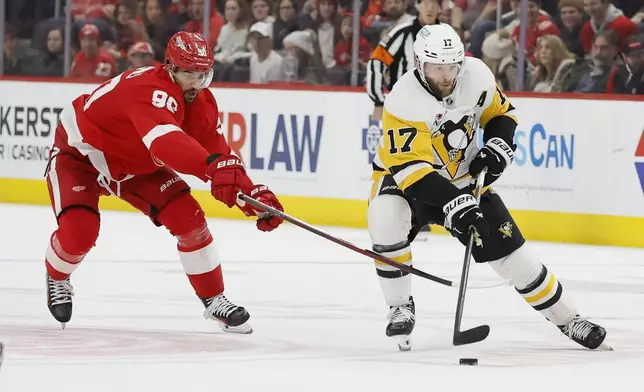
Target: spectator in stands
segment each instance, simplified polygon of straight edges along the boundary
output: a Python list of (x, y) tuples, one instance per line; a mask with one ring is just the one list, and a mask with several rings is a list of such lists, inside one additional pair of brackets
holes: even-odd
[(250, 13), (247, 0), (227, 0), (225, 3), (225, 16), (227, 23), (222, 27), (219, 38), (217, 47), (215, 49), (215, 62), (223, 64), (231, 64), (241, 58), (247, 57), (249, 54), (247, 50), (247, 42), (249, 30)]
[[(470, 46), (469, 50), (474, 57), (482, 58), (482, 46), (486, 37), (497, 29), (497, 25), (496, 21), (489, 18), (496, 13), (496, 4), (489, 1), (485, 1), (473, 0), (456, 0), (451, 11), (451, 19), (450, 23), (454, 29), (458, 32), (465, 41), (469, 41)], [(501, 27), (506, 26), (515, 19), (519, 19), (513, 11), (502, 15)], [(509, 0), (513, 9), (520, 9), (520, 0)], [(511, 34), (515, 26), (510, 26), (506, 28)], [(491, 12), (494, 7), (494, 13)]]
[[(502, 15), (502, 20), (501, 25), (511, 34), (520, 23), (521, 7), (521, 0), (509, 0), (510, 7), (510, 11)], [(552, 20), (551, 15), (542, 8), (540, 6), (538, 20), (540, 22)]]
[(452, 10), (452, 27), (458, 32), (461, 37), (465, 37), (465, 32), (472, 29), (477, 21), (482, 20), (489, 20), (496, 12), (496, 2), (484, 0), (455, 0)]
[(8, 25), (5, 26), (3, 47), (4, 58), (3, 65), (5, 75), (19, 75), (24, 73), (26, 64), (25, 64), (24, 60), (17, 50), (17, 36), (16, 38), (17, 30), (12, 26)]
[(576, 56), (569, 51), (559, 37), (552, 35), (548, 35), (541, 37), (538, 41), (536, 55), (536, 65), (531, 76), (530, 89), (535, 92), (546, 93), (563, 91), (564, 82), (568, 77), (575, 63)]
[(283, 59), (272, 47), (272, 39), (271, 35), (272, 25), (266, 22), (256, 22), (251, 26), (249, 34), (250, 38), (250, 43), (253, 50), (250, 60), (250, 83), (263, 84), (273, 81), (281, 81), (285, 80), (282, 68)]
[(616, 58), (619, 50), (619, 46), (620, 38), (614, 31), (606, 29), (598, 32), (595, 37), (589, 58), (578, 60), (564, 86), (564, 91), (569, 92), (594, 93), (602, 93), (606, 91), (609, 77), (612, 69), (616, 62)]
[(221, 29), (225, 23), (224, 19), (216, 7), (216, 0), (189, 0), (189, 15), (191, 19), (185, 26), (185, 30), (189, 32), (195, 32), (204, 34), (204, 27), (203, 25), (205, 8), (204, 7), (204, 1), (211, 1), (210, 12), (209, 30), (208, 37), (208, 41), (211, 47), (216, 48)]
[[(469, 35), (470, 46), (469, 51), (476, 57), (481, 57), (482, 53), (482, 44), (488, 34), (496, 31), (496, 0), (488, 0), (488, 4), (485, 7), (485, 13), (480, 14), (486, 16), (477, 19), (469, 32), (465, 30), (464, 35), (467, 39)], [(508, 0), (510, 11), (502, 14), (501, 21), (501, 26), (511, 34), (514, 32), (516, 27), (519, 26), (521, 10), (521, 0)], [(550, 14), (540, 7), (538, 19), (539, 23), (546, 22), (551, 20)], [(454, 18), (451, 23), (454, 24)]]
[(53, 28), (48, 31), (46, 44), (34, 67), (33, 73), (38, 76), (61, 77), (64, 75), (64, 59), (63, 36), (63, 30), (59, 28)]
[(451, 25), (453, 8), (454, 8), (454, 4), (453, 1), (449, 0), (444, 0), (442, 3), (438, 18), (439, 22)]
[[(335, 48), (335, 59), (337, 67), (347, 67), (351, 65), (352, 55), (352, 46), (354, 29), (353, 16), (349, 14), (342, 17), (341, 28), (341, 39), (337, 44)], [(365, 68), (371, 54), (372, 49), (367, 41), (364, 37), (359, 36), (358, 61), (360, 68)]]
[(139, 41), (148, 41), (149, 38), (146, 31), (144, 24), (136, 18), (136, 2), (130, 1), (125, 1), (117, 4), (114, 12), (116, 19), (114, 24), (115, 32), (115, 40), (116, 48), (121, 54), (120, 58), (127, 52), (132, 44)]
[(335, 65), (334, 52), (336, 44), (341, 38), (340, 27), (341, 17), (338, 11), (338, 0), (317, 0), (317, 8), (316, 17), (306, 17), (304, 23), (307, 29), (312, 30), (314, 34), (313, 38), (317, 43), (318, 49), (321, 54), (322, 61), (325, 67), (330, 68)]
[(101, 42), (98, 28), (93, 24), (85, 24), (81, 29), (79, 37), (81, 49), (75, 56), (71, 69), (70, 77), (94, 77), (109, 78), (115, 76), (117, 71), (117, 67), (114, 57), (105, 49), (100, 46)]
[(71, 13), (75, 21), (82, 21), (89, 18), (103, 18), (113, 13), (116, 1), (112, 0), (72, 0), (71, 5), (72, 9)]
[(301, 19), (297, 18), (297, 14), (296, 12), (294, 0), (277, 0), (275, 3), (275, 10), (274, 14), (275, 18), (273, 25), (272, 38), (273, 36), (273, 48), (278, 51), (283, 50), (283, 39), (289, 34), (294, 31), (302, 30)]
[(127, 56), (128, 60), (128, 69), (133, 69), (146, 66), (159, 65), (159, 63), (154, 60), (154, 52), (152, 47), (150, 43), (143, 41), (138, 42), (130, 46)]
[(617, 66), (611, 75), (608, 82), (607, 93), (626, 94), (636, 94), (640, 95), (644, 94), (644, 34), (630, 36), (626, 42), (624, 50), (624, 63)]
[(581, 32), (581, 40), (583, 49), (587, 55), (593, 47), (594, 37), (600, 31), (607, 29), (614, 30), (620, 40), (620, 45), (630, 35), (637, 33), (637, 26), (628, 18), (624, 15), (622, 11), (611, 4), (611, 0), (584, 0), (584, 9), (590, 18), (584, 25)]
[(382, 9), (381, 13), (372, 18), (372, 23), (362, 30), (362, 35), (374, 46), (378, 43), (380, 34), (383, 30), (392, 28), (396, 25), (407, 22), (412, 21), (415, 17), (407, 12), (408, 6), (408, 0), (385, 0)]
[(635, 13), (631, 19), (637, 26), (640, 33), (644, 33), (644, 5), (640, 10)]
[[(548, 18), (544, 20), (541, 14), (541, 0), (527, 0), (527, 26), (525, 46), (526, 55), (534, 65), (535, 62), (534, 53), (536, 49), (538, 39), (543, 36), (548, 35), (554, 35), (559, 36), (560, 32), (556, 25)], [(520, 30), (520, 22), (514, 29), (512, 33), (513, 40), (517, 43), (519, 42)]]
[(252, 16), (254, 22), (265, 22), (271, 25), (271, 35), (272, 33), (272, 25), (275, 20), (274, 16), (270, 15), (270, 6), (268, 0), (252, 0), (251, 7)]
[[(507, 30), (503, 29), (497, 32), (490, 34), (485, 40), (482, 46), (483, 60), (494, 73), (498, 83), (504, 91), (517, 91), (518, 66), (517, 55), (517, 49)], [(526, 60), (524, 74), (524, 85), (526, 85), (532, 68), (530, 62)]]
[(166, 11), (160, 4), (160, 0), (143, 0), (143, 12), (142, 17), (148, 37), (155, 53), (155, 59), (160, 62), (164, 62), (165, 52), (165, 48), (170, 37), (179, 30), (179, 26), (177, 22), (176, 17)]
[(559, 0), (559, 6), (560, 14), (556, 24), (560, 31), (560, 37), (569, 51), (579, 57), (584, 57), (585, 54), (582, 46), (580, 37), (582, 28), (584, 24), (583, 11), (583, 0)]
[[(313, 84), (325, 84), (327, 79), (325, 67), (321, 59), (319, 51), (316, 51), (313, 34), (309, 31), (297, 31), (288, 35), (283, 42), (286, 52), (283, 69), (286, 77), (292, 80)], [(294, 64), (290, 63), (294, 60)]]
[(386, 15), (386, 19), (391, 22), (395, 25), (413, 20), (414, 16), (407, 12), (409, 5), (407, 0), (386, 0), (384, 10)]
[(407, 12), (408, 4), (407, 0), (385, 0), (382, 9), (381, 13), (376, 16), (371, 26), (374, 27), (384, 27), (389, 28), (402, 23), (413, 20), (415, 17)]
[[(362, 0), (361, 5), (361, 25), (364, 27), (370, 27), (379, 20), (384, 7), (384, 0)], [(311, 11), (307, 12), (315, 19), (319, 16), (317, 14), (318, 10), (317, 3), (320, 0), (315, 0), (310, 2), (313, 6)]]

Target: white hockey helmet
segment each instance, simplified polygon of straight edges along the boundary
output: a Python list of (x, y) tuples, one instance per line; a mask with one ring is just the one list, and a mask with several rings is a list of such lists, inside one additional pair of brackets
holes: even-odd
[(426, 25), (421, 28), (416, 37), (413, 47), (415, 55), (417, 70), (426, 83), (425, 64), (448, 65), (457, 65), (460, 73), (460, 69), (465, 56), (465, 51), (464, 46), (457, 32), (450, 25), (441, 23), (434, 25)]

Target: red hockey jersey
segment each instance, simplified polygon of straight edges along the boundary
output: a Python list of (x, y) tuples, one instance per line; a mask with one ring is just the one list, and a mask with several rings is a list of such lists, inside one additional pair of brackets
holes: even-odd
[(217, 103), (209, 89), (202, 90), (192, 104), (185, 104), (181, 87), (173, 82), (168, 72), (157, 66), (126, 71), (101, 85), (90, 94), (83, 95), (74, 100), (61, 114), (61, 122), (67, 133), (68, 144), (87, 156), (100, 173), (111, 180), (122, 181), (133, 175), (147, 174), (156, 171), (158, 167), (165, 165), (181, 173), (193, 175), (207, 181), (205, 174), (208, 156), (213, 153), (230, 154), (230, 149), (221, 131)]
[(105, 79), (112, 77), (116, 74), (117, 66), (114, 58), (108, 51), (103, 48), (99, 48), (99, 51), (96, 57), (89, 59), (83, 51), (79, 51), (76, 55), (72, 64), (70, 76), (73, 77), (102, 77)]

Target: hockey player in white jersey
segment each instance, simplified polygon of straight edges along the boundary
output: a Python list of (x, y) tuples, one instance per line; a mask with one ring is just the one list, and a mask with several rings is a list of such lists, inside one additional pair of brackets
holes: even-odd
[[(374, 251), (410, 266), (413, 261), (410, 246), (420, 227), (428, 223), (442, 225), (465, 245), (470, 227), (474, 227), (480, 240), (473, 250), (473, 257), (477, 263), (487, 263), (503, 278), (512, 282), (519, 295), (572, 340), (589, 349), (601, 347), (606, 335), (605, 329), (578, 315), (576, 308), (553, 273), (546, 268), (539, 257), (524, 246), (525, 240), (502, 200), (488, 185), (495, 181), (512, 162), (516, 146), (513, 141), (517, 121), (512, 104), (496, 84), (493, 74), (481, 60), (464, 56), (464, 47), (457, 33), (447, 24), (425, 26), (419, 31), (414, 44), (416, 67), (408, 72), (399, 80), (385, 100), (383, 114), (383, 137), (373, 164), (373, 182), (368, 211), (368, 228)], [(411, 349), (410, 337), (415, 321), (415, 309), (411, 289), (411, 275), (376, 261), (376, 270), (386, 302), (390, 309), (386, 335), (396, 339), (401, 350)], [(479, 206), (472, 194), (472, 179), (486, 168), (488, 174)], [(482, 127), (484, 146), (479, 150), (476, 144), (476, 131)]]

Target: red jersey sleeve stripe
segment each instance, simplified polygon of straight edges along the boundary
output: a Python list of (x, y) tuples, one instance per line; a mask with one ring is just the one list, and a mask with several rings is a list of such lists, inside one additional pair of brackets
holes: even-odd
[(143, 142), (148, 149), (149, 150), (153, 142), (158, 138), (172, 132), (183, 132), (182, 129), (175, 125), (171, 124), (165, 124), (161, 125), (158, 125), (153, 128), (142, 138)]

